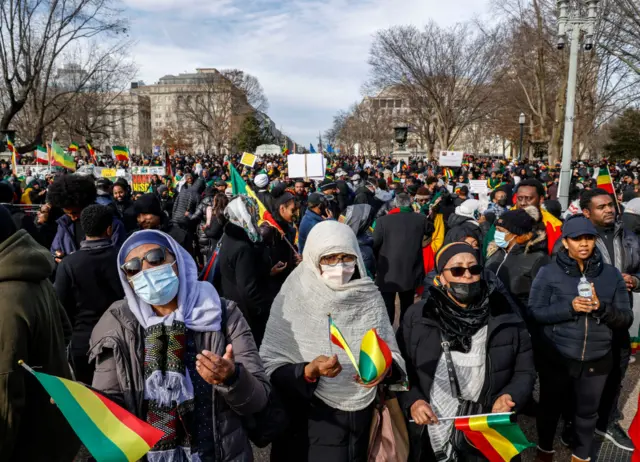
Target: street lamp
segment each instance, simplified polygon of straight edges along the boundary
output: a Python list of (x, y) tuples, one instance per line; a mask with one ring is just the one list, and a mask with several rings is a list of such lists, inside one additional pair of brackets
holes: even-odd
[(578, 59), (578, 54), (581, 31), (586, 31), (584, 46), (586, 51), (593, 50), (594, 34), (597, 17), (597, 6), (600, 0), (586, 0), (588, 14), (586, 18), (580, 18), (578, 9), (569, 13), (570, 0), (558, 0), (558, 41), (557, 46), (561, 51), (565, 45), (567, 32), (571, 30), (571, 37), (568, 79), (567, 84), (567, 92), (562, 157), (559, 190), (559, 199), (563, 210), (567, 209), (569, 201), (569, 193), (571, 177), (571, 157), (573, 141), (573, 135)]
[(524, 127), (526, 120), (525, 114), (521, 113), (519, 117), (520, 133), (520, 140), (519, 155), (518, 160), (522, 162), (523, 147), (523, 143)]

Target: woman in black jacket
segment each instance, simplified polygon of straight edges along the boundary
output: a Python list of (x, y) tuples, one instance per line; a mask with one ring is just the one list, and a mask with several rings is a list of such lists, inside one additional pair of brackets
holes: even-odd
[(112, 204), (114, 215), (122, 221), (125, 227), (126, 232), (129, 233), (137, 229), (136, 215), (130, 195), (128, 185), (117, 181), (114, 186), (112, 192), (113, 198), (114, 200)]
[(235, 301), (246, 319), (252, 331), (257, 347), (261, 344), (273, 299), (270, 295), (269, 289), (270, 275), (276, 274), (284, 270), (285, 266), (277, 265), (272, 268), (262, 243), (262, 238), (257, 227), (258, 215), (258, 207), (256, 201), (244, 196), (238, 196), (229, 203), (224, 212), (227, 222), (224, 228), (223, 240), (218, 257), (222, 291), (225, 298)]
[[(627, 329), (633, 320), (629, 299), (624, 280), (615, 267), (605, 263), (595, 244), (597, 232), (589, 220), (582, 216), (577, 216), (570, 219), (564, 224), (562, 238), (563, 247), (558, 253), (555, 261), (542, 268), (534, 281), (529, 302), (530, 315), (538, 325), (540, 339), (539, 354), (544, 360), (540, 361), (538, 370), (540, 379), (540, 404), (537, 421), (539, 439), (538, 460), (544, 462), (553, 460), (553, 441), (560, 414), (567, 399), (574, 396), (573, 461), (589, 460), (592, 442), (598, 416), (598, 407), (608, 374), (613, 365), (611, 345), (613, 329)], [(591, 286), (591, 296), (578, 296), (578, 285), (583, 277), (587, 280), (586, 289)]]
[[(416, 424), (429, 426), (411, 441), (412, 460), (419, 461), (452, 460), (454, 450), (450, 442), (453, 427), (451, 421), (438, 424), (438, 417), (457, 415), (460, 408), (459, 400), (452, 395), (444, 346), (449, 348), (462, 399), (478, 403), (481, 412), (508, 412), (520, 410), (530, 398), (535, 381), (535, 372), (529, 335), (513, 301), (497, 278), (479, 265), (477, 251), (466, 243), (456, 242), (443, 247), (436, 257), (437, 276), (434, 285), (429, 287), (426, 299), (413, 305), (408, 311), (398, 332), (398, 343), (406, 363), (411, 389), (398, 395), (403, 410)], [(467, 461), (485, 460), (470, 447), (459, 459)], [(417, 429), (412, 424), (411, 433), (416, 435)]]

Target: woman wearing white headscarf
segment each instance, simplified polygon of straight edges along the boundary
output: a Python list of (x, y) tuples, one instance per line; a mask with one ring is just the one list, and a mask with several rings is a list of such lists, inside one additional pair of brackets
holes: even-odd
[(211, 284), (197, 281), (197, 269), (193, 259), (171, 236), (156, 230), (145, 230), (133, 234), (123, 245), (118, 255), (119, 274), (126, 298), (113, 304), (102, 317), (93, 331), (90, 344), (90, 361), (97, 360), (93, 386), (143, 420), (166, 433), (145, 457), (148, 462), (164, 462), (253, 461), (252, 451), (239, 416), (254, 414), (266, 406), (270, 387), (249, 328), (240, 311), (234, 303), (226, 301), (226, 330), (222, 330), (222, 301)]
[(392, 351), (394, 363), (403, 375), (404, 363), (400, 355), (382, 297), (374, 283), (367, 275), (355, 234), (348, 226), (335, 221), (326, 221), (316, 225), (310, 233), (305, 247), (302, 262), (287, 279), (272, 306), (261, 350), (261, 354), (268, 375), (284, 401), (292, 421), (291, 430), (284, 442), (275, 442), (272, 448), (272, 460), (353, 462), (366, 460), (373, 405), (376, 393), (376, 386), (387, 374), (388, 370), (374, 383), (365, 386), (356, 378), (357, 372), (344, 351), (329, 342), (328, 313), (349, 344), (355, 357), (359, 357), (360, 342), (367, 331), (374, 328)]

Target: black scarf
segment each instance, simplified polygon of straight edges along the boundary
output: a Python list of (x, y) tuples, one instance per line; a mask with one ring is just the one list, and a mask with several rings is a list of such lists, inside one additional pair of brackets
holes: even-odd
[(432, 286), (430, 292), (433, 299), (435, 308), (434, 313), (436, 320), (439, 322), (443, 340), (449, 341), (451, 350), (467, 353), (471, 350), (471, 338), (483, 327), (487, 325), (490, 312), (489, 307), (487, 286), (483, 280), (484, 290), (484, 295), (479, 303), (462, 308), (448, 296), (443, 288)]

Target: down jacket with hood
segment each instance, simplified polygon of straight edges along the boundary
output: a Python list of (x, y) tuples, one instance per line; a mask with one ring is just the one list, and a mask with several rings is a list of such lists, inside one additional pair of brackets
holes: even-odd
[[(490, 271), (485, 271), (483, 277), (485, 284), (485, 295), (483, 303), (489, 304), (490, 314), (488, 320), (487, 343), (486, 347), (487, 359), (486, 373), (480, 400), (484, 412), (490, 412), (495, 400), (503, 394), (510, 394), (516, 404), (514, 411), (520, 410), (530, 399), (536, 378), (531, 341), (523, 320), (519, 315), (513, 301), (503, 286)], [(410, 409), (411, 405), (420, 399), (430, 403), (430, 395), (438, 362), (443, 353), (440, 323), (435, 314), (437, 304), (454, 303), (439, 287), (432, 286), (427, 289), (426, 299), (416, 303), (409, 308), (397, 333), (398, 344), (401, 352), (406, 361), (407, 373), (411, 387), (408, 392), (398, 394), (398, 399), (405, 415), (411, 418)], [(412, 460), (425, 460), (420, 454), (423, 448), (428, 447), (426, 441), (412, 447)], [(415, 424), (410, 424), (411, 433), (416, 433)], [(424, 431), (423, 438), (428, 434)]]
[(478, 222), (473, 218), (472, 218), (454, 213), (450, 215), (447, 224), (448, 230), (445, 236), (445, 241), (447, 238), (447, 236), (452, 230), (461, 228), (465, 231), (467, 236), (473, 236), (479, 243), (483, 243), (484, 235), (480, 226)]
[(599, 309), (588, 314), (575, 312), (572, 306), (573, 299), (578, 296), (578, 284), (582, 274), (576, 261), (569, 256), (566, 249), (562, 249), (557, 255), (555, 261), (543, 267), (539, 272), (532, 286), (529, 302), (529, 314), (542, 329), (543, 340), (564, 357), (572, 360), (585, 361), (599, 360), (611, 351), (612, 329), (626, 329), (631, 325), (633, 318), (628, 294), (625, 283), (619, 271), (614, 267), (604, 262), (600, 251), (596, 248), (593, 255), (586, 261), (584, 274), (588, 281), (594, 284), (596, 293), (600, 302)]

